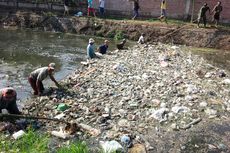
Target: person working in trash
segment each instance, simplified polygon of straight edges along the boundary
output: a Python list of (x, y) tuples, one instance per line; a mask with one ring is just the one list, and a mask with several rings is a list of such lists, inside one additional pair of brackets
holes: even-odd
[(34, 95), (40, 95), (38, 96), (42, 95), (43, 91), (44, 91), (44, 87), (42, 82), (48, 75), (53, 82), (54, 82), (57, 87), (59, 87), (60, 86), (53, 76), (54, 71), (55, 67), (55, 63), (51, 63), (47, 66), (49, 67), (43, 67), (36, 70), (30, 73), (30, 75), (28, 79), (29, 82), (34, 91)]
[(107, 40), (105, 40), (103, 45), (100, 46), (97, 50), (98, 52), (102, 54), (106, 54), (108, 47), (109, 41)]
[(21, 114), (21, 113), (18, 108), (16, 103), (17, 95), (16, 91), (12, 88), (9, 87), (7, 88), (0, 89), (0, 113), (2, 113), (2, 109), (5, 109), (9, 112), (7, 113), (14, 114)]
[(95, 46), (94, 48), (94, 41), (95, 43), (94, 39), (90, 38), (89, 41), (89, 43), (87, 47), (87, 58), (89, 59), (96, 58), (97, 57), (94, 51)]

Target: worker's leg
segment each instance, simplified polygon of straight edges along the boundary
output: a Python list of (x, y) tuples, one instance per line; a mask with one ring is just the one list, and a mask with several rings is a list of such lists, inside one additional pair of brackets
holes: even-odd
[(93, 11), (92, 9), (94, 17), (96, 17), (96, 11), (93, 7)]
[(36, 80), (35, 80), (31, 77), (29, 77), (28, 80), (31, 86), (34, 91), (34, 95), (37, 95), (38, 93), (36, 86)]
[(44, 89), (44, 87), (42, 81), (38, 82), (40, 83), (40, 92), (43, 93)]
[(89, 17), (90, 15), (90, 8), (88, 8), (87, 16)]
[(199, 15), (197, 20), (198, 22), (197, 21), (197, 26), (200, 27), (199, 25), (200, 25), (201, 20), (201, 16)]
[(132, 19), (134, 20), (138, 15), (138, 10), (134, 9), (134, 15)]
[(206, 27), (207, 19), (206, 21), (206, 16), (203, 16), (204, 27)]

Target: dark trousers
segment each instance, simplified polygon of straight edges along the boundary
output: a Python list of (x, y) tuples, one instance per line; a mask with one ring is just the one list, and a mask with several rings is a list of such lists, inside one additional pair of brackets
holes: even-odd
[(204, 24), (204, 25), (206, 28), (207, 20), (205, 15), (200, 17), (199, 16), (198, 22), (198, 26), (201, 22), (202, 19)]
[(134, 9), (134, 15), (133, 19), (134, 19), (139, 16), (139, 14), (138, 9)]
[[(29, 77), (28, 80), (30, 84), (33, 89), (35, 94), (38, 94), (38, 90), (36, 85), (37, 79), (33, 79), (32, 77)], [(40, 82), (40, 87), (39, 92), (42, 93), (43, 93), (44, 89), (43, 83), (40, 81), (39, 84)]]
[(100, 7), (99, 8), (100, 16), (103, 17), (104, 15), (104, 8)]

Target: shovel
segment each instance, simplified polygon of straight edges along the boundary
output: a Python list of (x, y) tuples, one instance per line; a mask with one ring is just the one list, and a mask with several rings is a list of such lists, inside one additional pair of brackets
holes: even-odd
[(49, 118), (37, 116), (24, 115), (10, 114), (0, 114), (0, 117), (4, 117), (15, 118), (20, 118), (31, 119), (35, 119), (46, 120), (53, 121), (61, 123), (69, 124), (71, 124), (66, 121), (58, 119), (53, 118)]

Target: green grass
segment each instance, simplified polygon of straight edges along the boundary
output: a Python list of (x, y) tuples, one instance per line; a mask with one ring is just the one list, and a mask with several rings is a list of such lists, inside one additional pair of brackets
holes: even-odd
[[(168, 24), (174, 24), (179, 25), (183, 25), (187, 23), (191, 23), (190, 22), (182, 21), (184, 20), (179, 20), (168, 18), (167, 21)], [(151, 18), (147, 20), (144, 21), (149, 22), (159, 22), (161, 21), (157, 18)]]
[(87, 143), (81, 142), (76, 142), (74, 143), (69, 146), (63, 147), (57, 150), (57, 153), (88, 153), (89, 151), (88, 152), (88, 148), (86, 144)]
[(1, 151), (7, 153), (18, 153), (16, 152), (23, 153), (38, 153), (36, 152), (42, 153), (46, 153), (48, 150), (48, 143), (49, 139), (48, 135), (41, 134), (37, 132), (32, 132), (34, 131), (30, 130), (21, 138), (16, 140), (12, 140), (9, 138), (2, 136), (0, 138), (1, 139), (0, 148)]
[[(48, 146), (49, 142), (52, 141), (52, 140), (48, 134), (44, 134), (39, 132), (34, 132), (36, 131), (29, 130), (24, 136), (16, 140), (15, 140), (10, 136), (5, 136), (4, 134), (0, 134), (0, 153), (47, 153), (51, 150), (50, 149)], [(54, 152), (61, 153), (86, 153), (90, 152), (87, 150), (89, 150), (85, 142), (73, 142), (68, 146), (64, 146), (60, 148), (59, 148)]]
[(192, 47), (188, 49), (190, 49), (190, 51), (197, 53), (213, 53), (217, 52), (217, 49), (207, 48), (200, 48), (196, 47)]

